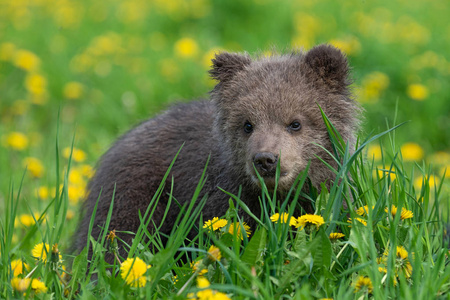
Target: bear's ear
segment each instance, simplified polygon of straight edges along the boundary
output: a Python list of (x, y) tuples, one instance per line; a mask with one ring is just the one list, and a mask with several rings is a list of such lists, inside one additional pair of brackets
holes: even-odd
[(223, 53), (216, 54), (215, 58), (211, 60), (213, 64), (211, 69), (209, 72), (212, 78), (219, 81), (223, 82), (227, 81), (233, 77), (237, 72), (242, 71), (245, 67), (251, 63), (251, 59), (248, 55), (234, 54), (236, 53), (221, 52)]
[(350, 83), (349, 76), (349, 68), (346, 56), (338, 49), (330, 45), (323, 44), (313, 48), (307, 52), (303, 59), (303, 63), (312, 71), (312, 75), (309, 71), (307, 77), (313, 76), (313, 81), (318, 79), (328, 86), (332, 89), (341, 92), (347, 89), (347, 87)]

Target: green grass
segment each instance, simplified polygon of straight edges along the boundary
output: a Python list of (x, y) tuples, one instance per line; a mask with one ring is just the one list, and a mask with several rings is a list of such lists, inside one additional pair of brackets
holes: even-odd
[[(301, 194), (301, 187), (306, 183), (306, 172), (301, 173), (285, 199), (278, 199), (263, 185), (261, 197), (262, 216), (254, 216), (237, 195), (230, 194), (230, 208), (225, 216), (217, 216), (228, 221), (227, 225), (214, 231), (210, 228), (204, 228), (200, 213), (206, 198), (198, 199), (205, 177), (201, 178), (188, 206), (183, 207), (166, 244), (162, 244), (159, 232), (149, 232), (147, 228), (161, 192), (156, 192), (146, 212), (141, 212), (142, 223), (136, 234), (132, 245), (125, 245), (130, 259), (140, 258), (143, 262), (143, 283), (138, 288), (126, 283), (122, 276), (130, 270), (121, 271), (120, 264), (127, 258), (118, 256), (116, 238), (113, 243), (107, 238), (109, 217), (99, 241), (86, 241), (93, 246), (93, 254), (88, 265), (87, 247), (76, 258), (63, 252), (62, 260), (58, 258), (59, 249), (50, 247), (46, 253), (47, 261), (35, 258), (41, 254), (29, 253), (31, 244), (37, 239), (50, 245), (67, 243), (65, 218), (69, 204), (67, 171), (63, 177), (64, 185), (61, 191), (48, 205), (44, 211), (46, 216), (35, 220), (35, 225), (30, 226), (24, 238), (17, 243), (12, 242), (18, 204), (25, 202), (20, 195), (22, 184), (16, 189), (12, 186), (1, 223), (0, 237), (1, 247), (1, 296), (5, 298), (20, 297), (25, 292), (14, 289), (13, 277), (38, 279), (46, 285), (47, 291), (36, 296), (46, 298), (52, 294), (58, 298), (64, 297), (169, 298), (185, 299), (194, 295), (202, 299), (208, 292), (211, 297), (225, 296), (235, 299), (291, 299), (314, 298), (355, 299), (372, 297), (382, 299), (399, 297), (404, 298), (427, 299), (431, 296), (446, 299), (450, 290), (450, 277), (448, 239), (445, 226), (448, 221), (448, 211), (442, 211), (442, 184), (432, 187), (426, 178), (419, 189), (413, 185), (414, 172), (421, 172), (425, 179), (429, 170), (418, 167), (407, 172), (392, 137), (394, 128), (361, 141), (355, 152), (351, 153), (324, 115), (334, 149), (332, 154), (339, 163), (336, 180), (329, 191), (323, 186), (320, 195), (313, 189), (309, 195)], [(324, 222), (306, 224), (297, 228), (281, 221), (275, 223), (269, 218), (276, 213), (286, 213), (290, 216), (299, 217), (296, 207), (300, 196), (313, 201), (315, 208), (315, 218), (322, 217)], [(385, 163), (381, 176), (372, 162), (362, 158), (365, 146), (389, 133), (392, 150), (383, 153), (394, 153), (390, 163)], [(230, 224), (241, 221), (240, 209), (256, 220), (257, 226), (249, 237), (230, 232)], [(30, 267), (21, 275), (13, 276), (11, 261), (19, 258)], [(212, 245), (218, 247), (221, 256), (215, 261), (210, 254)], [(105, 262), (107, 252), (117, 255), (113, 266)], [(331, 232), (340, 232), (345, 236), (335, 240), (328, 238)], [(198, 230), (198, 235), (192, 240), (185, 239), (191, 230)], [(357, 282), (366, 277), (366, 287), (357, 287)], [(210, 284), (206, 289), (200, 278), (205, 278)], [(36, 292), (30, 287), (25, 293), (34, 296)], [(63, 278), (63, 264), (70, 275)], [(399, 212), (403, 209), (410, 212), (409, 217)], [(398, 207), (398, 211), (394, 216), (391, 205)], [(166, 176), (159, 189), (165, 184)]]
[[(60, 296), (68, 285), (72, 297), (80, 288), (84, 297), (105, 295), (126, 296), (130, 292), (155, 294), (157, 298), (180, 293), (183, 299), (196, 285), (190, 265), (183, 268), (173, 255), (176, 248), (151, 254), (147, 243), (133, 245), (132, 254), (153, 265), (148, 274), (151, 278), (142, 292), (128, 287), (116, 272), (106, 267), (101, 246), (89, 271), (100, 273), (97, 287), (82, 275), (88, 267), (83, 255), (74, 260), (67, 251), (78, 220), (78, 211), (94, 164), (120, 134), (175, 102), (207, 96), (214, 83), (208, 77), (209, 60), (216, 49), (254, 53), (294, 47), (310, 48), (316, 44), (330, 42), (347, 53), (352, 70), (355, 96), (365, 109), (361, 141), (401, 122), (409, 122), (370, 144), (350, 162), (351, 158), (345, 151), (332, 153), (348, 163), (340, 170), (341, 184), (317, 196), (317, 210), (327, 221), (318, 231), (305, 236), (292, 227), (272, 223), (267, 217), (283, 210), (292, 214), (294, 209), (264, 190), (261, 197), (267, 207), (250, 239), (240, 241), (225, 233), (206, 234), (201, 225), (179, 220), (185, 229), (177, 233), (173, 248), (184, 247), (192, 259), (203, 257), (212, 242), (222, 250), (223, 264), (210, 264), (208, 275), (213, 287), (231, 294), (271, 298), (284, 293), (289, 297), (360, 297), (351, 288), (359, 275), (370, 276), (376, 297), (446, 296), (448, 273), (442, 239), (449, 216), (450, 110), (448, 105), (450, 50), (448, 19), (450, 7), (445, 0), (429, 2), (419, 1), (285, 1), (263, 0), (243, 1), (181, 0), (167, 1), (113, 0), (108, 2), (31, 0), (26, 1), (3, 1), (0, 6), (0, 151), (1, 297), (12, 297), (10, 261), (20, 258), (28, 263), (33, 278), (40, 278), (50, 290), (40, 297)], [(63, 286), (53, 268), (59, 268), (58, 262), (43, 264), (31, 257), (31, 250), (40, 242), (58, 243), (66, 268), (74, 276)], [(392, 285), (396, 260), (393, 256), (397, 245), (406, 247), (413, 270), (412, 278), (397, 278), (399, 285)], [(356, 218), (355, 209), (368, 205), (367, 228), (347, 223), (347, 217)], [(391, 218), (384, 208), (393, 205), (410, 210), (415, 216), (411, 219)], [(191, 226), (200, 228), (199, 238), (192, 244), (182, 244), (184, 232)], [(387, 277), (380, 273), (375, 262), (388, 248)], [(338, 228), (346, 237), (331, 244), (331, 253), (324, 237)], [(232, 205), (226, 217), (229, 222), (237, 218), (234, 207), (243, 205), (231, 195)], [(137, 242), (149, 235), (142, 227)], [(155, 235), (152, 246), (160, 250), (161, 244)], [(176, 274), (179, 281), (174, 286), (171, 277)], [(341, 203), (347, 203), (348, 212), (341, 210)], [(353, 179), (346, 179), (345, 167)]]

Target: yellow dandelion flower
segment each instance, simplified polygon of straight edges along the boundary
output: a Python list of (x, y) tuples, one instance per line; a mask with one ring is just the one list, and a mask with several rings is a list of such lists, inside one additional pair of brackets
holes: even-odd
[(424, 150), (418, 144), (414, 143), (406, 143), (401, 147), (400, 151), (401, 150), (402, 157), (404, 161), (417, 161), (422, 159), (424, 155)]
[(187, 58), (195, 56), (198, 52), (198, 45), (195, 40), (194, 40), (190, 38), (182, 38), (175, 43), (175, 51), (176, 55), (183, 58)]
[[(367, 205), (366, 205), (362, 207), (361, 207), (356, 210), (356, 213), (361, 216), (367, 215), (369, 211), (369, 209)], [(372, 211), (374, 208), (374, 206), (372, 206)]]
[(27, 50), (18, 50), (15, 54), (14, 61), (14, 65), (26, 71), (35, 71), (39, 69), (40, 64), (40, 60), (37, 55)]
[(68, 82), (63, 88), (63, 94), (65, 98), (70, 99), (77, 99), (81, 98), (84, 92), (84, 87), (81, 83), (77, 82)]
[(360, 291), (366, 293), (371, 294), (373, 290), (373, 286), (371, 281), (369, 277), (363, 276), (359, 276), (355, 284), (355, 292), (359, 292)]
[(10, 132), (6, 137), (6, 144), (9, 148), (20, 151), (25, 149), (28, 147), (29, 141), (27, 137), (27, 136), (20, 132)]
[[(406, 249), (402, 246), (397, 246), (396, 251), (396, 259), (395, 264), (396, 276), (399, 272), (403, 273), (406, 278), (410, 278), (412, 274), (412, 266), (408, 258), (408, 253)], [(385, 250), (383, 259), (385, 263), (387, 262), (387, 258), (389, 254), (389, 250), (387, 249)]]
[[(361, 218), (355, 218), (355, 220), (356, 220), (365, 226), (367, 226), (367, 221)], [(352, 223), (352, 219), (350, 218), (346, 221), (351, 224)]]
[(80, 170), (83, 176), (84, 176), (89, 179), (93, 177), (94, 173), (95, 173), (93, 167), (89, 165), (85, 164), (80, 166)]
[(250, 227), (244, 222), (240, 223), (241, 222), (234, 222), (236, 223), (232, 223), (229, 228), (229, 233), (236, 236), (242, 240), (243, 240), (243, 236), (241, 232), (241, 229), (243, 226), (247, 237), (249, 237), (251, 233)]
[[(199, 260), (195, 262), (191, 262), (191, 267), (193, 270), (193, 272), (196, 272), (199, 268), (199, 267), (203, 266), (201, 260)], [(208, 272), (208, 270), (204, 268), (205, 269), (202, 269), (198, 271), (198, 275), (203, 275)]]
[(305, 226), (315, 226), (318, 231), (319, 227), (325, 223), (323, 217), (319, 215), (310, 214), (306, 214), (304, 215), (303, 215), (297, 219), (297, 224), (294, 226), (297, 228), (304, 229)]
[(380, 161), (382, 157), (382, 151), (380, 145), (371, 145), (368, 147), (367, 154), (368, 159), (372, 160), (372, 159), (376, 161)]
[(425, 100), (428, 96), (429, 95), (429, 91), (427, 87), (421, 84), (412, 84), (408, 86), (407, 91), (408, 96), (412, 99), (417, 101), (421, 101)]
[(22, 163), (24, 167), (28, 168), (27, 169), (34, 178), (40, 178), (43, 176), (45, 169), (42, 163), (39, 159), (32, 157), (26, 157), (23, 161)]
[(31, 283), (31, 287), (36, 294), (45, 293), (46, 293), (48, 289), (47, 288), (43, 282), (37, 279), (33, 279)]
[(11, 285), (13, 289), (19, 292), (24, 292), (29, 288), (31, 281), (31, 279), (29, 278), (24, 278), (24, 279), (16, 277), (13, 277), (11, 280)]
[(215, 231), (226, 226), (228, 222), (224, 219), (220, 219), (217, 217), (215, 217), (211, 220), (209, 220), (205, 222), (203, 228), (207, 228), (211, 229), (211, 227), (213, 231)]
[(342, 233), (332, 232), (334, 233), (330, 233), (329, 238), (329, 239), (334, 241), (341, 238), (345, 237), (346, 236)]
[(11, 271), (13, 272), (13, 276), (16, 277), (19, 275), (26, 273), (29, 269), (29, 265), (24, 262), (20, 259), (16, 259), (12, 261), (11, 262)]
[(49, 195), (49, 191), (48, 187), (42, 186), (38, 188), (37, 188), (35, 192), (36, 195), (39, 199), (44, 200), (48, 199)]
[(27, 227), (34, 225), (35, 223), (33, 216), (28, 214), (23, 214), (21, 215), (20, 215), (18, 219), (19, 219), (20, 224), (21, 224)]
[(41, 96), (45, 94), (47, 89), (47, 79), (43, 76), (39, 74), (35, 73), (26, 76), (25, 81), (25, 86), (26, 88), (32, 95)]
[(146, 264), (146, 263), (138, 257), (136, 258), (127, 258), (122, 264), (120, 268), (121, 273), (121, 277), (125, 280), (127, 284), (133, 287), (144, 287), (147, 281), (147, 277), (144, 275), (151, 266)]
[(70, 170), (68, 178), (69, 183), (73, 185), (80, 186), (86, 186), (86, 182), (80, 169), (76, 168), (74, 168)]
[(68, 196), (69, 202), (73, 205), (74, 205), (78, 204), (80, 200), (84, 199), (86, 195), (86, 191), (84, 186), (69, 185), (68, 190)]
[(212, 244), (208, 251), (208, 259), (212, 261), (218, 261), (222, 258), (221, 253), (219, 248), (213, 245)]
[(205, 277), (201, 276), (200, 275), (197, 279), (197, 287), (200, 288), (205, 288), (209, 286), (210, 286), (210, 282)]
[[(86, 158), (86, 153), (80, 149), (74, 148), (72, 150), (72, 160), (74, 160), (76, 162), (83, 162)], [(63, 149), (63, 157), (67, 159), (69, 158), (71, 153), (71, 148), (69, 147), (67, 147)]]
[[(426, 177), (421, 176), (416, 178), (414, 181), (414, 185), (416, 189), (420, 189), (422, 186), (422, 184), (425, 184), (424, 181), (427, 181), (430, 188), (432, 188), (436, 187), (434, 186), (439, 184), (439, 179), (437, 178), (433, 175), (430, 175)], [(447, 171), (450, 172), (450, 170)]]
[(381, 273), (387, 273), (387, 268), (383, 267), (378, 267), (378, 271)]
[[(410, 218), (414, 217), (413, 216), (413, 212), (409, 210), (405, 209), (407, 208), (402, 207), (400, 219), (402, 220)], [(393, 218), (395, 218), (397, 211), (397, 207), (394, 205), (392, 205), (391, 210), (391, 214)], [(387, 213), (389, 212), (389, 211), (387, 207), (385, 209), (386, 214)]]
[[(281, 220), (281, 223), (287, 223), (289, 214), (287, 213), (282, 213), (281, 217), (279, 213), (276, 213), (270, 217), (270, 219), (271, 221), (276, 223), (277, 222), (280, 220)], [(291, 216), (289, 220), (289, 225), (292, 226), (296, 226), (297, 224), (297, 219)]]
[[(31, 253), (34, 258), (38, 260), (42, 260), (45, 264), (46, 263), (49, 257), (50, 252), (49, 245), (46, 243), (42, 243), (35, 245), (36, 246), (32, 249)], [(61, 254), (58, 254), (59, 258), (60, 261), (62, 258)]]

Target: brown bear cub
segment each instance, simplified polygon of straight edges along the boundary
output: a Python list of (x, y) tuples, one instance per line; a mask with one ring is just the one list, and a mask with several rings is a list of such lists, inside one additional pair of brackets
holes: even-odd
[[(100, 194), (92, 235), (97, 238), (106, 219), (115, 187), (114, 206), (109, 230), (136, 232), (140, 224), (139, 211), (143, 214), (162, 180), (165, 173), (180, 147), (184, 145), (172, 169), (153, 217), (154, 224), (159, 225), (165, 210), (173, 179), (173, 197), (182, 205), (190, 201), (209, 156), (210, 160), (206, 171), (207, 179), (200, 196), (207, 195), (207, 201), (202, 211), (204, 220), (223, 216), (228, 208), (228, 197), (219, 187), (236, 195), (241, 187), (241, 198), (255, 215), (259, 217), (261, 191), (255, 167), (269, 189), (274, 187), (277, 164), (281, 164), (278, 188), (281, 193), (289, 190), (300, 172), (311, 162), (308, 174), (312, 184), (317, 187), (323, 182), (333, 181), (334, 174), (318, 157), (333, 165), (333, 160), (318, 144), (331, 151), (331, 144), (319, 109), (319, 105), (346, 141), (353, 145), (358, 124), (357, 116), (360, 109), (349, 91), (349, 69), (346, 57), (337, 49), (328, 45), (320, 45), (305, 53), (301, 52), (253, 59), (245, 54), (221, 53), (215, 56), (210, 74), (218, 83), (211, 92), (211, 99), (176, 105), (164, 113), (139, 125), (120, 138), (104, 155), (89, 186), (89, 192), (84, 208), (84, 217), (75, 238), (75, 246), (79, 251), (86, 245), (89, 223), (96, 202)], [(179, 212), (178, 205), (172, 204), (161, 231), (168, 235)], [(131, 242), (132, 235), (118, 234), (127, 242)], [(310, 210), (311, 205), (304, 205)]]

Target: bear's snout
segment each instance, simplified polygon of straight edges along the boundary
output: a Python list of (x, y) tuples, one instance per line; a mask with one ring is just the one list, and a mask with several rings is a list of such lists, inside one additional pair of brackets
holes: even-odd
[(278, 155), (276, 155), (270, 152), (262, 152), (256, 154), (253, 159), (253, 162), (259, 174), (264, 177), (274, 177), (275, 175), (276, 170), (278, 161)]

